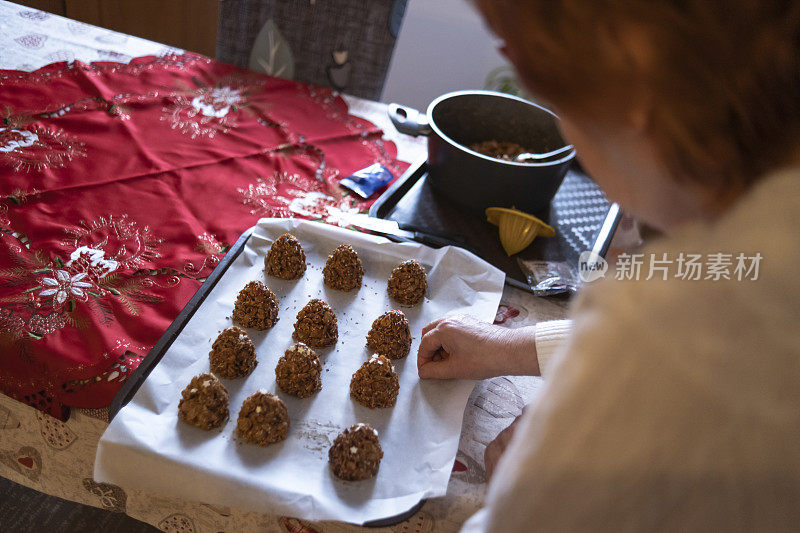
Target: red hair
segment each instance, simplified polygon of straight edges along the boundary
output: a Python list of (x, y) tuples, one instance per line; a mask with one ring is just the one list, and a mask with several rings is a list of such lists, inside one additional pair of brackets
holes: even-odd
[(612, 119), (638, 91), (644, 90), (652, 102), (650, 132), (660, 154), (677, 179), (690, 179), (728, 190), (747, 186), (763, 174), (795, 157), (800, 132), (800, 2), (785, 0), (479, 0), (478, 5), (492, 27), (506, 41), (521, 77), (534, 94), (564, 109), (571, 108)]

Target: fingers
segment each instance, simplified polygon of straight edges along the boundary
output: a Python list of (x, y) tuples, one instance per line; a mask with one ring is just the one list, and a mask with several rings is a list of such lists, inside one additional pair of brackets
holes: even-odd
[(429, 361), (423, 365), (418, 367), (419, 377), (425, 379), (429, 378), (442, 379), (447, 379), (463, 377), (459, 368), (452, 358), (445, 354), (436, 359)]
[(475, 320), (474, 318), (468, 315), (452, 314), (440, 318), (433, 321), (423, 328), (422, 333), (423, 335), (434, 329), (460, 325), (464, 323), (465, 320)]
[(440, 332), (433, 328), (423, 335), (418, 351), (417, 360), (418, 373), (420, 378), (437, 377), (438, 371), (428, 367), (435, 366), (441, 362), (443, 352)]
[(495, 439), (486, 447), (484, 455), (484, 463), (487, 482), (490, 481), (502, 454), (502, 450)]
[(423, 336), (430, 331), (438, 326), (444, 319), (446, 318), (442, 317), (431, 322), (422, 329), (422, 334)]
[(484, 459), (487, 481), (490, 480), (502, 456), (510, 442), (513, 436), (518, 423), (522, 415), (520, 415), (507, 427), (501, 431), (498, 435), (487, 447), (484, 454)]
[(417, 359), (418, 367), (427, 362), (432, 360), (442, 346), (441, 334), (438, 330), (434, 329), (424, 334), (421, 339), (418, 351), (418, 355)]

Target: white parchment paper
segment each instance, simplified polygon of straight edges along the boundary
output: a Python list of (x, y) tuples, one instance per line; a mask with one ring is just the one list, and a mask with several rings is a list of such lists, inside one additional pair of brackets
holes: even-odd
[[(416, 353), (423, 326), (450, 312), (467, 312), (489, 322), (494, 318), (501, 296), (505, 274), (468, 252), (452, 247), (435, 250), (421, 245), (391, 243), (384, 239), (324, 224), (294, 219), (261, 219), (241, 255), (233, 263), (130, 402), (116, 416), (99, 441), (94, 474), (95, 480), (183, 499), (316, 520), (327, 519), (359, 523), (404, 513), (423, 498), (444, 495), (457, 451), (464, 409), (474, 382), (462, 380), (419, 380), (416, 368)], [(219, 331), (232, 325), (230, 317), (238, 291), (250, 280), (263, 280), (279, 298), (279, 322), (267, 332), (248, 331), (256, 346), (258, 366), (247, 379), (222, 380), (230, 395), (230, 420), (220, 429), (207, 432), (180, 422), (176, 416), (180, 393), (193, 376), (209, 370), (208, 353)], [(373, 319), (393, 308), (401, 308), (409, 320), (413, 341), (410, 356), (394, 363), (400, 378), (399, 398), (394, 408), (368, 409), (349, 398), (350, 375), (371, 355), (364, 344)], [(328, 301), (338, 317), (339, 339), (334, 347), (318, 350), (323, 367), (321, 392), (302, 400), (280, 392), (276, 384), (274, 369), (278, 359), (292, 343), (291, 335), (296, 314), (312, 297)], [(367, 422), (378, 430), (384, 455), (376, 478), (358, 482), (344, 482), (331, 475), (326, 454), (338, 432), (357, 422)], [(287, 405), (291, 421), (287, 440), (262, 448), (234, 441), (236, 419), (243, 399), (262, 387), (279, 395)], [(358, 292), (345, 293), (324, 287), (321, 271), (328, 253), (341, 243), (349, 243), (358, 251), (365, 269), (364, 283)], [(299, 238), (307, 256), (308, 269), (302, 281), (284, 281), (264, 274), (264, 257), (273, 240), (287, 231)], [(388, 298), (386, 287), (390, 272), (400, 261), (412, 257), (426, 268), (429, 287), (426, 301), (415, 307), (402, 307)]]

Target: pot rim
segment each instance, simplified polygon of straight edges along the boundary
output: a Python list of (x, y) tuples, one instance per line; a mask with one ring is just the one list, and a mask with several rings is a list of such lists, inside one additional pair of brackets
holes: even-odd
[(564, 157), (556, 160), (544, 162), (519, 162), (509, 161), (489, 156), (482, 154), (456, 142), (442, 131), (433, 119), (433, 111), (436, 106), (443, 101), (454, 97), (470, 95), (481, 95), (501, 98), (518, 101), (533, 107), (540, 111), (543, 111), (558, 120), (559, 117), (551, 111), (530, 101), (510, 94), (493, 91), (483, 90), (461, 90), (443, 94), (432, 101), (429, 105), (426, 112), (428, 120), (430, 126), (436, 134), (451, 145), (476, 157), (489, 161), (506, 165), (525, 167), (535, 167), (556, 166), (564, 163), (574, 158), (576, 154), (576, 150), (574, 148), (566, 153)]

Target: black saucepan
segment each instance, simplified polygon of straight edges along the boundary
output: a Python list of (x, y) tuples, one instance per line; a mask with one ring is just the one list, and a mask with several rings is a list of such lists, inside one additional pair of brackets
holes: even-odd
[(484, 210), (488, 207), (513, 207), (534, 214), (545, 209), (553, 198), (575, 156), (574, 148), (555, 157), (537, 162), (516, 162), (503, 160), (481, 154), (469, 148), (470, 145), (492, 140), (513, 142), (534, 153), (552, 152), (567, 145), (558, 131), (556, 115), (544, 108), (518, 97), (490, 91), (459, 91), (442, 95), (431, 103), (425, 115), (413, 109), (395, 104), (389, 105), (389, 117), (399, 132), (411, 135), (428, 135), (429, 181), (436, 191), (469, 208)]

